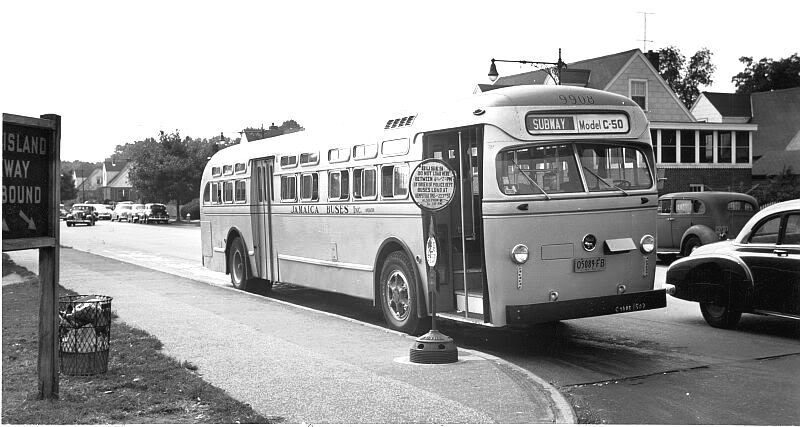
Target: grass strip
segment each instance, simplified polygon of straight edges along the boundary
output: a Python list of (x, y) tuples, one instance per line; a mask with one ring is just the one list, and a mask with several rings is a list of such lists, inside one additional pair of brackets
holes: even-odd
[[(112, 317), (108, 372), (87, 376), (74, 376), (60, 375), (58, 400), (37, 400), (37, 385), (39, 282), (37, 276), (28, 274), (23, 282), (2, 286), (2, 424), (177, 424), (200, 423), (208, 424), (267, 423), (280, 423), (282, 418), (267, 418), (257, 413), (248, 405), (235, 400), (220, 389), (204, 381), (190, 361), (178, 361), (162, 354), (162, 342), (144, 331), (129, 326)], [(5, 255), (3, 261), (3, 275), (12, 272), (25, 274), (13, 267)], [(59, 295), (75, 294), (59, 286)]]

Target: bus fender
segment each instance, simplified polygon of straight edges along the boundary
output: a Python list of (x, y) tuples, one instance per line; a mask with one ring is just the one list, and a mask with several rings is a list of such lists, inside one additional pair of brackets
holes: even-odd
[(680, 248), (683, 248), (684, 244), (690, 236), (694, 236), (698, 237), (701, 241), (703, 245), (719, 241), (720, 239), (718, 235), (714, 231), (714, 230), (707, 226), (698, 224), (690, 227), (683, 233), (681, 240), (681, 244)]
[[(395, 237), (390, 237), (383, 242), (377, 252), (374, 265), (373, 294), (373, 305), (378, 306), (380, 297), (380, 276), (385, 258), (391, 253), (397, 251), (403, 251), (407, 255), (409, 260), (416, 266), (418, 264), (409, 247), (402, 241)], [(418, 267), (413, 269), (417, 285), (417, 296), (423, 296), (416, 299), (417, 309), (417, 313), (419, 317), (425, 317), (428, 315), (427, 306), (427, 300), (428, 296)]]
[(710, 254), (706, 255), (697, 255), (680, 259), (671, 264), (665, 282), (676, 287), (674, 297), (692, 301), (711, 302), (717, 299), (720, 294), (726, 296), (735, 310), (746, 311), (752, 305), (754, 296), (754, 285), (752, 273), (748, 266), (741, 260), (733, 256), (721, 254)]
[[(234, 226), (228, 232), (227, 236), (225, 240), (225, 273), (230, 274), (228, 261), (231, 247), (233, 241), (237, 236), (241, 239), (244, 247), (245, 253), (249, 254), (250, 250), (247, 245), (247, 243), (243, 236), (241, 232), (238, 228)], [(249, 271), (255, 271), (251, 268), (253, 267), (250, 259), (251, 257), (247, 255), (247, 261), (249, 265), (250, 269)]]

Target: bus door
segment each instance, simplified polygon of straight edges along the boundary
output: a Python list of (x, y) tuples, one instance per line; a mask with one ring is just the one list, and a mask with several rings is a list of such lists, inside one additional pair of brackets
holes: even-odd
[(481, 205), (481, 167), (483, 131), (481, 127), (469, 127), (425, 134), (423, 141), (424, 157), (438, 159), (445, 162), (456, 172), (458, 183), (453, 201), (447, 208), (434, 214), (437, 227), (437, 235), (441, 243), (441, 261), (437, 266), (440, 285), (437, 301), (437, 313), (452, 313), (475, 320), (486, 321), (484, 313), (488, 314), (488, 294), (485, 284)]
[(271, 204), (273, 197), (273, 158), (254, 160), (252, 177), (254, 177), (252, 185), (253, 203), (251, 207), (253, 234), (253, 242), (258, 271), (253, 276), (271, 281), (277, 280), (275, 253), (272, 243), (272, 231)]

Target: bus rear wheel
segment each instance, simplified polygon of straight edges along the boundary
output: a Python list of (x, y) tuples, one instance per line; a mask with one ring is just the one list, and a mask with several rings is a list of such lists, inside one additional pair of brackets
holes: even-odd
[(232, 242), (228, 259), (228, 263), (231, 280), (233, 287), (240, 290), (245, 290), (247, 283), (250, 278), (249, 262), (242, 239), (237, 236)]
[(426, 332), (430, 327), (430, 317), (419, 318), (417, 297), (419, 299), (416, 277), (413, 272), (413, 266), (405, 253), (397, 251), (390, 254), (384, 262), (380, 277), (380, 298), (382, 311), (387, 324), (392, 328), (412, 335), (416, 335)]

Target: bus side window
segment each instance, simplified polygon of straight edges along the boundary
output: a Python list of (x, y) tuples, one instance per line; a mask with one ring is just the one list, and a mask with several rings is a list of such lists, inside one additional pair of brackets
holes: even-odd
[(246, 203), (246, 180), (237, 180), (235, 183), (235, 188), (234, 201), (237, 203)]
[(333, 171), (329, 172), (329, 186), (328, 199), (331, 201), (345, 201), (349, 199), (349, 175), (347, 170), (342, 170), (338, 171)]
[(319, 184), (318, 173), (305, 173), (301, 175), (300, 197), (301, 201), (319, 201), (319, 194), (318, 190)]
[(212, 182), (211, 185), (211, 203), (214, 204), (218, 204), (222, 203), (222, 192), (220, 182)]
[(227, 204), (229, 203), (233, 203), (234, 189), (234, 182), (232, 181), (225, 181), (223, 185), (223, 202)]
[(204, 188), (204, 193), (203, 200), (204, 204), (210, 204), (211, 200), (211, 184), (209, 181)]
[(372, 168), (368, 169), (362, 168), (353, 168), (353, 197), (356, 199), (374, 199), (376, 196), (376, 169)]
[(384, 198), (405, 198), (408, 193), (409, 168), (408, 165), (388, 165), (381, 167), (381, 196)]
[(296, 201), (296, 175), (282, 175), (281, 178), (281, 201)]

